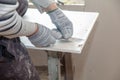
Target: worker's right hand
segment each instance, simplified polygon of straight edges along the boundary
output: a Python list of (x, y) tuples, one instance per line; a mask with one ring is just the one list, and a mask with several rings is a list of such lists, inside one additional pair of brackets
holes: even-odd
[[(38, 27), (38, 28), (37, 32), (27, 38), (31, 41), (32, 45), (33, 44), (37, 47), (44, 47), (52, 45), (50, 44), (55, 44), (56, 40), (56, 39), (53, 35), (52, 31), (48, 28), (42, 25), (38, 24), (37, 23)], [(54, 35), (56, 35), (55, 33)]]
[(62, 36), (62, 39), (68, 39), (72, 37), (73, 33), (73, 24), (72, 23), (68, 18), (62, 11), (63, 10), (58, 9), (54, 10), (50, 12), (48, 12), (48, 14), (50, 17), (53, 23), (53, 25), (54, 23), (57, 28), (57, 32), (60, 32)]

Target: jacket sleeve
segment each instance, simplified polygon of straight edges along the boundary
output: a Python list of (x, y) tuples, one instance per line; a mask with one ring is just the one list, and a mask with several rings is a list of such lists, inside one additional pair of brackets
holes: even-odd
[(0, 35), (3, 36), (10, 38), (12, 38), (22, 36), (27, 36), (33, 33), (34, 33), (34, 32), (36, 29), (35, 23), (28, 22), (22, 19), (20, 15), (18, 14), (16, 10), (19, 5), (19, 3), (15, 0), (0, 0)]

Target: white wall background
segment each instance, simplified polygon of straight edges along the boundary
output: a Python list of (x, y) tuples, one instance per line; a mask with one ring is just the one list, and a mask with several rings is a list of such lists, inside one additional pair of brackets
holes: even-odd
[(87, 57), (84, 64), (83, 72), (81, 74), (81, 79), (75, 79), (78, 80), (120, 80), (120, 0), (86, 0), (86, 6), (85, 10), (88, 11), (95, 11), (100, 12), (100, 14), (98, 22), (98, 27), (91, 45), (89, 49)]

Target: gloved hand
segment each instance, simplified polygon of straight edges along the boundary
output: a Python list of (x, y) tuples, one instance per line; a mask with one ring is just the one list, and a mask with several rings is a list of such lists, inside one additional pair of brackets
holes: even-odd
[(57, 40), (62, 39), (62, 35), (59, 30), (58, 32), (58, 29), (54, 29), (56, 28), (52, 29), (52, 34)]
[(44, 26), (39, 24), (37, 24), (38, 26), (38, 31), (34, 34), (33, 35), (28, 37), (28, 38), (31, 42), (33, 44), (38, 47), (40, 47), (43, 46), (41, 47), (50, 46), (52, 43), (53, 45), (56, 41), (56, 38), (53, 37), (52, 32), (51, 30)]
[[(67, 39), (71, 37), (73, 33), (73, 27), (72, 23), (65, 15), (60, 9), (56, 9), (57, 7), (54, 9), (56, 10), (49, 12), (48, 13), (53, 23), (56, 25), (57, 29), (57, 30), (54, 31), (60, 34), (62, 34), (62, 38), (65, 39)], [(33, 2), (40, 12), (43, 12), (43, 9), (48, 7), (53, 3), (55, 3), (54, 0), (30, 0)]]
[(46, 8), (53, 3), (55, 3), (54, 0), (31, 0), (31, 1), (37, 8), (41, 13), (44, 12), (43, 8)]
[(69, 39), (73, 34), (73, 24), (72, 23), (60, 9), (56, 9), (56, 10), (49, 12), (48, 13), (48, 14), (50, 17), (52, 21), (56, 26), (58, 30), (62, 35), (62, 38), (65, 39)]

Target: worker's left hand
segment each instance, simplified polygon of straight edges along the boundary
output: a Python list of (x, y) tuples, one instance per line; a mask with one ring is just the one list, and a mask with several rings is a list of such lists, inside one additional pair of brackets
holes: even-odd
[(45, 47), (55, 44), (55, 43), (57, 39), (53, 36), (57, 35), (56, 36), (59, 34), (55, 34), (53, 35), (51, 30), (45, 26), (40, 24), (37, 24), (38, 27), (38, 31), (36, 32), (32, 35), (27, 38), (31, 41), (32, 45), (33, 44), (37, 47)]

